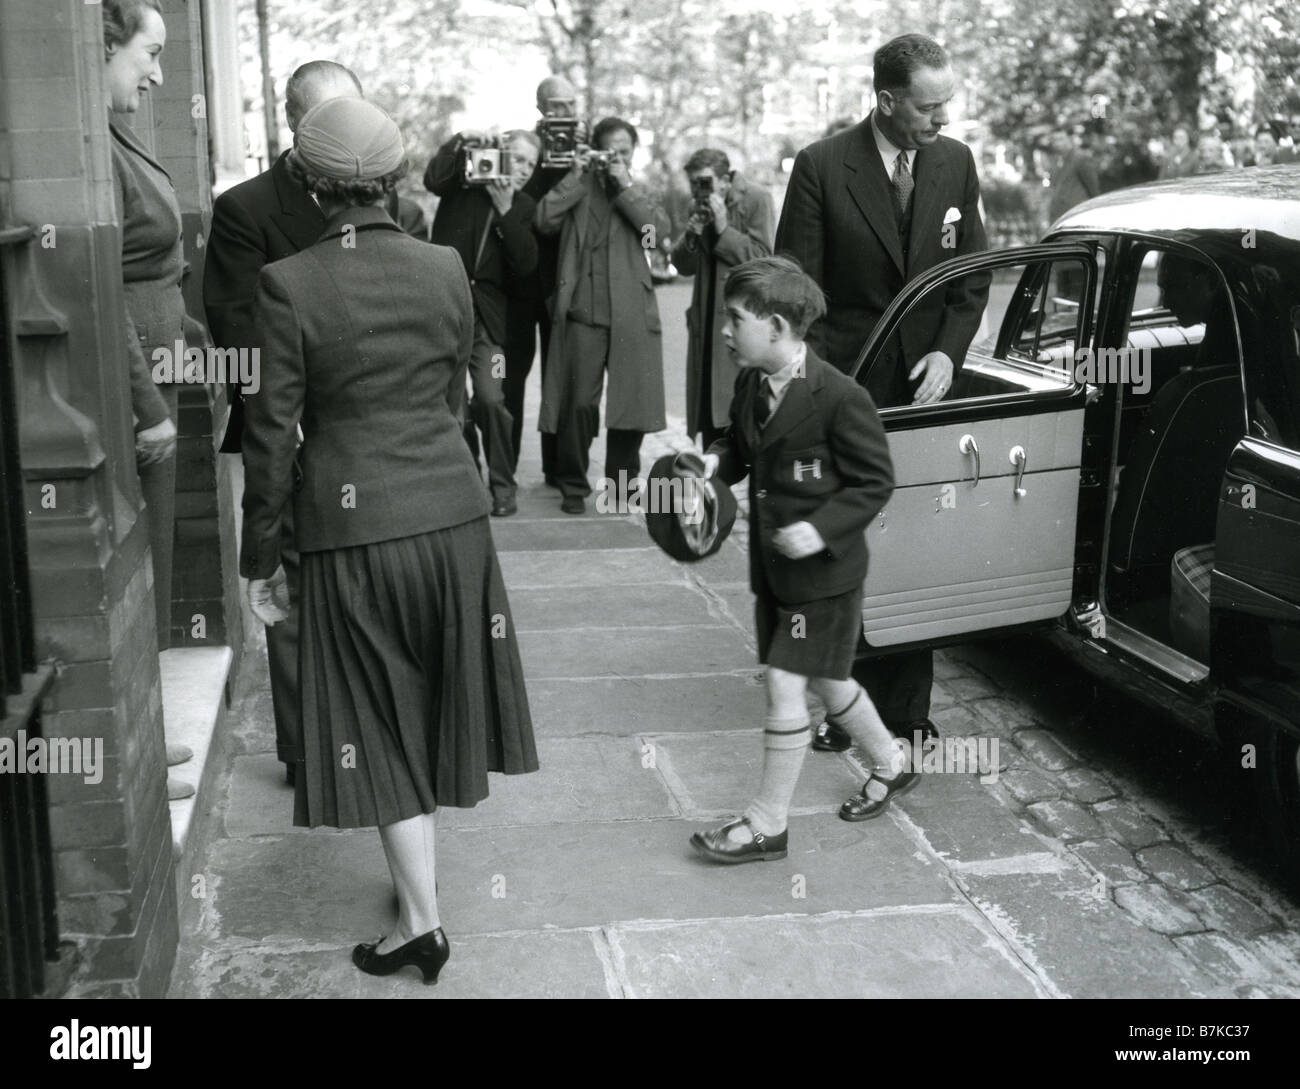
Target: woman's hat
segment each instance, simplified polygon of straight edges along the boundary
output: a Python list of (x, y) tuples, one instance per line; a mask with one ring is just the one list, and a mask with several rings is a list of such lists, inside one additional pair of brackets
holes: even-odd
[(296, 152), (302, 165), (312, 173), (325, 177), (343, 180), (374, 180), (385, 176), (398, 169), (404, 158), (404, 147), (398, 126), (381, 108), (361, 98), (342, 96), (321, 101), (302, 117), (295, 135)]
[(644, 496), (646, 524), (651, 537), (670, 557), (683, 562), (694, 562), (711, 556), (719, 550), (733, 527), (737, 511), (737, 503), (730, 489), (724, 482), (704, 479), (704, 462), (697, 453), (685, 452), (675, 455), (665, 455), (654, 463), (648, 474)]

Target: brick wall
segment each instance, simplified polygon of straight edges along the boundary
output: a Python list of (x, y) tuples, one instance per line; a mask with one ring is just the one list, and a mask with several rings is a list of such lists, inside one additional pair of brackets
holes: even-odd
[[(85, 0), (3, 0), (0, 16), (0, 215), (37, 228), (38, 238), (4, 257), (21, 410), (20, 433), (39, 655), (62, 665), (44, 717), (47, 736), (103, 740), (103, 781), (91, 785), (74, 775), (50, 775), (49, 788), (62, 934), (80, 945), (83, 960), (71, 988), (77, 994), (157, 996), (165, 992), (178, 938), (150, 555), (135, 469), (123, 328), (119, 238), (113, 203), (99, 7)], [(185, 217), (187, 255), (200, 264), (209, 206), (203, 117), (192, 105), (202, 86), (199, 4), (166, 0), (169, 45), (163, 55), (164, 89), (139, 117), (175, 179)], [(211, 412), (202, 386), (186, 391), (181, 454), (188, 490), (183, 498), (196, 525), (183, 529), (177, 569), (205, 571), (207, 579), (179, 612), (211, 611), (207, 642), (221, 642), (227, 626), (221, 618), (235, 596), (230, 496), (217, 500)], [(186, 291), (193, 306), (197, 278)]]

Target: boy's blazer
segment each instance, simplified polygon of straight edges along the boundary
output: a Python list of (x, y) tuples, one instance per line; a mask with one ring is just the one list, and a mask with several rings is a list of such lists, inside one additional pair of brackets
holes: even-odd
[[(886, 436), (869, 393), (808, 350), (804, 377), (792, 380), (778, 408), (760, 432), (755, 419), (755, 403), (764, 373), (754, 368), (743, 369), (736, 382), (729, 431), (709, 448), (721, 458), (716, 476), (731, 484), (749, 477), (751, 585), (755, 592), (765, 589), (783, 604), (792, 605), (845, 593), (863, 584), (867, 571), (865, 528), (893, 494), (893, 472)], [(802, 520), (811, 523), (828, 545), (822, 553), (797, 560), (786, 559), (771, 543), (776, 530)]]
[[(454, 415), (463, 394), (475, 325), (468, 279), (456, 251), (422, 242), (402, 233), (381, 207), (350, 207), (329, 220), (319, 241), (301, 253), (266, 266), (260, 276), (254, 314), (258, 340), (264, 347), (261, 389), (246, 398), (244, 523), (240, 570), (246, 578), (268, 578), (279, 564), (281, 508), (293, 495), (296, 544), (302, 553), (390, 540), (454, 526), (488, 514), (487, 495)], [(302, 422), (301, 481), (294, 493), (294, 465), (298, 423)]]

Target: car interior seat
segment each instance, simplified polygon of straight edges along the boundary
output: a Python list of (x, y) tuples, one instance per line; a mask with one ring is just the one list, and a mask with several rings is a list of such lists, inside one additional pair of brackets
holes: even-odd
[(1107, 602), (1113, 610), (1169, 594), (1171, 559), (1179, 549), (1214, 540), (1219, 482), (1231, 451), (1244, 433), (1240, 371), (1231, 365), (1186, 370), (1172, 378), (1158, 391), (1132, 445), (1121, 478), (1112, 515), (1107, 582)]

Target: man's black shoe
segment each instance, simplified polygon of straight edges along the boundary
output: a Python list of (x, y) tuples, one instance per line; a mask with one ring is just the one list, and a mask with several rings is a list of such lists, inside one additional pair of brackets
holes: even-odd
[(919, 734), (919, 739), (922, 744), (931, 738), (939, 738), (940, 734), (937, 727), (927, 718), (912, 721), (898, 727), (890, 726), (889, 728), (895, 736), (909, 743), (913, 743)]
[(561, 503), (561, 511), (567, 514), (580, 515), (585, 513), (585, 502), (583, 498), (579, 496), (565, 496)]
[(820, 751), (837, 752), (843, 752), (848, 750), (853, 742), (850, 735), (840, 727), (828, 721), (824, 721), (816, 730), (811, 743), (813, 748)]
[(494, 499), (491, 514), (495, 517), (504, 517), (511, 516), (517, 513), (517, 503), (514, 497)]

